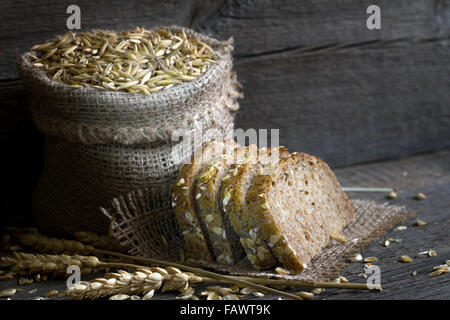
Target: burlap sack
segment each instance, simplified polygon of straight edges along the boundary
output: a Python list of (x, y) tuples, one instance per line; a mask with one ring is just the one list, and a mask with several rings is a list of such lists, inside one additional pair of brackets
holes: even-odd
[[(99, 212), (98, 207), (107, 207), (113, 197), (138, 188), (151, 189), (152, 207), (162, 214), (167, 213), (170, 190), (180, 165), (189, 159), (193, 151), (206, 141), (232, 137), (234, 112), (239, 107), (236, 101), (239, 96), (238, 84), (232, 71), (231, 41), (221, 42), (186, 29), (183, 30), (190, 36), (199, 38), (215, 50), (214, 59), (218, 62), (210, 66), (204, 74), (193, 80), (152, 94), (151, 96), (86, 88), (75, 89), (49, 79), (45, 71), (34, 68), (27, 54), (21, 55), (18, 65), (19, 73), (29, 94), (31, 111), (36, 125), (45, 135), (45, 157), (43, 174), (34, 194), (33, 207), (37, 222), (42, 231), (57, 235), (66, 235), (79, 230), (105, 233), (109, 221)], [(178, 142), (171, 141), (173, 134), (181, 132), (189, 135)], [(177, 27), (170, 27), (175, 31), (182, 30)]]

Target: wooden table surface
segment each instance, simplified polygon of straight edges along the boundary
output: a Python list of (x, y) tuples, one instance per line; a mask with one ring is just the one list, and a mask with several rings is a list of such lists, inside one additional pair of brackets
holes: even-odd
[[(336, 169), (335, 172), (342, 186), (379, 187), (394, 187), (398, 194), (398, 199), (387, 200), (382, 193), (349, 193), (351, 199), (371, 199), (379, 203), (388, 202), (395, 205), (406, 206), (407, 209), (416, 211), (419, 219), (426, 221), (427, 225), (420, 227), (414, 226), (416, 218), (405, 221), (406, 230), (398, 231), (391, 230), (384, 236), (403, 240), (385, 247), (380, 244), (383, 238), (373, 242), (361, 252), (363, 257), (374, 256), (379, 260), (374, 263), (380, 267), (383, 292), (368, 292), (330, 289), (315, 297), (315, 299), (420, 299), (450, 299), (450, 274), (443, 274), (434, 278), (428, 277), (434, 266), (444, 263), (446, 259), (450, 259), (450, 238), (449, 234), (450, 210), (450, 149), (401, 159), (377, 162)], [(53, 289), (64, 290), (66, 281), (59, 279), (52, 279), (46, 282), (35, 283), (25, 286), (19, 286), (17, 279), (0, 282), (0, 290), (13, 287), (23, 289), (14, 295), (11, 299), (34, 299)], [(365, 282), (365, 279), (357, 275), (364, 272), (362, 263), (352, 263), (342, 271), (342, 275), (352, 282)], [(410, 263), (398, 263), (400, 255), (407, 255), (415, 259)], [(433, 257), (417, 254), (434, 248), (438, 255)], [(174, 299), (174, 294), (157, 294), (153, 299)], [(424, 193), (428, 199), (421, 201), (415, 200), (414, 196), (419, 192)], [(274, 295), (257, 299), (278, 299)], [(38, 289), (36, 293), (28, 294), (34, 288)], [(417, 272), (416, 276), (412, 276), (413, 271)]]

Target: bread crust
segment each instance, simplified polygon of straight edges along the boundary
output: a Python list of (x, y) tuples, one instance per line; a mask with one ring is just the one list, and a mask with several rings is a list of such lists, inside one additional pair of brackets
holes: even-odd
[[(289, 158), (281, 159), (277, 168), (273, 174), (256, 176), (246, 198), (248, 214), (254, 216), (261, 236), (267, 243), (275, 257), (284, 267), (297, 273), (303, 271), (312, 258), (329, 242), (331, 233), (340, 233), (343, 229), (354, 217), (354, 211), (348, 199), (330, 168), (320, 158), (304, 154), (293, 153)], [(306, 190), (296, 190), (297, 199), (309, 198), (315, 206), (309, 215), (304, 214), (309, 208), (307, 203), (298, 201), (291, 208), (286, 204), (282, 204), (274, 197), (281, 188), (285, 188), (286, 193), (292, 178), (286, 178), (289, 172), (296, 178), (300, 179), (306, 175), (320, 175), (320, 181), (327, 180), (329, 190), (319, 187), (322, 193), (320, 196), (311, 194)], [(338, 212), (328, 212), (319, 206), (326, 206), (326, 201), (332, 206), (339, 204)], [(315, 205), (313, 201), (325, 201)], [(287, 212), (281, 212), (280, 208), (286, 208)], [(298, 188), (296, 181), (293, 187)], [(269, 259), (267, 263), (273, 263)], [(317, 183), (313, 181), (309, 184)]]
[[(238, 163), (232, 166), (228, 174), (230, 178), (222, 182), (221, 193), (222, 205), (224, 213), (229, 219), (234, 230), (247, 256), (248, 261), (252, 264), (254, 268), (259, 270), (271, 268), (277, 264), (277, 261), (271, 252), (267, 244), (261, 237), (259, 227), (253, 216), (246, 210), (246, 193), (248, 192), (251, 179), (262, 166), (255, 161), (244, 161), (244, 163)], [(286, 157), (288, 153), (286, 148), (280, 146), (279, 151), (280, 157)], [(260, 150), (261, 153), (272, 151)]]
[[(196, 192), (200, 196), (196, 201), (200, 217), (205, 224), (209, 237), (213, 252), (218, 262), (223, 263), (230, 264), (234, 263), (236, 259), (240, 257), (240, 250), (237, 244), (233, 243), (233, 237), (231, 228), (227, 227), (220, 206), (220, 187), (224, 177), (226, 181), (226, 175), (233, 162), (234, 153), (226, 155), (220, 159), (217, 159), (205, 165), (199, 173), (199, 177)], [(237, 146), (236, 145), (234, 152), (243, 147)]]
[(172, 195), (172, 205), (179, 227), (183, 234), (184, 238), (186, 252), (185, 253), (185, 258), (190, 258), (196, 260), (213, 261), (214, 257), (208, 239), (208, 235), (199, 218), (198, 212), (195, 207), (195, 192), (198, 173), (206, 162), (210, 162), (217, 155), (216, 150), (225, 146), (227, 148), (234, 148), (235, 142), (231, 140), (221, 141), (222, 142), (212, 141), (208, 143), (191, 157), (191, 163), (182, 165), (180, 169), (180, 173), (174, 185)]

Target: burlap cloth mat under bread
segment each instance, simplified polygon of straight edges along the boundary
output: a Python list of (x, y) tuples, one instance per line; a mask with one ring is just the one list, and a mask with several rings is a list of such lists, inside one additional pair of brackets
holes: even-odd
[(163, 214), (159, 211), (155, 213), (148, 211), (146, 193), (141, 191), (137, 191), (113, 200), (113, 211), (102, 210), (107, 217), (114, 218), (114, 235), (122, 244), (131, 248), (129, 254), (192, 265), (227, 274), (260, 277), (320, 281), (329, 281), (335, 279), (346, 265), (350, 257), (378, 238), (390, 228), (408, 218), (413, 217), (415, 213), (407, 210), (403, 207), (394, 206), (386, 204), (378, 204), (372, 201), (362, 200), (351, 200), (356, 213), (355, 220), (345, 228), (343, 234), (348, 240), (344, 243), (332, 240), (313, 261), (311, 261), (305, 271), (296, 275), (281, 275), (274, 272), (274, 270), (254, 271), (244, 259), (233, 266), (215, 263), (199, 261), (195, 262), (189, 261), (183, 261), (183, 238), (171, 213)]

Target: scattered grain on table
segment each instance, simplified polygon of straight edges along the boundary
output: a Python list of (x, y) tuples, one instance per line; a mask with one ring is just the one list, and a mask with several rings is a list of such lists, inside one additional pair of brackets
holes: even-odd
[(425, 221), (418, 219), (415, 224), (417, 226), (425, 226), (427, 223)]
[(400, 261), (405, 263), (409, 263), (413, 261), (414, 260), (410, 257), (406, 255), (402, 255), (400, 258)]
[(416, 200), (425, 200), (426, 198), (425, 194), (421, 193), (417, 193), (415, 197)]
[(394, 191), (390, 191), (388, 195), (386, 197), (389, 199), (393, 199), (397, 198), (397, 193)]
[(47, 298), (50, 298), (55, 296), (58, 295), (59, 291), (57, 290), (52, 290), (46, 293), (46, 295)]
[(12, 288), (8, 289), (7, 289), (0, 291), (0, 298), (7, 298), (13, 296), (17, 291), (16, 289)]

